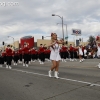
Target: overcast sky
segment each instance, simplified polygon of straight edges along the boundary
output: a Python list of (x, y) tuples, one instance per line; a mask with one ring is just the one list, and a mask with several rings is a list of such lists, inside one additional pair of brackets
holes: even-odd
[[(0, 0), (0, 44), (4, 41), (8, 42), (12, 42), (12, 38), (7, 38), (7, 36), (11, 36), (15, 38), (15, 40), (19, 40), (21, 37), (30, 35), (34, 36), (35, 40), (43, 38), (41, 37), (44, 36), (50, 36), (51, 32), (55, 32), (57, 33), (59, 37), (63, 37), (62, 32), (61, 25), (57, 25), (57, 23), (61, 23), (61, 19), (58, 17), (56, 16), (54, 17), (50, 15), (54, 14), (59, 15), (64, 18), (64, 23), (67, 24), (67, 29), (70, 41), (73, 41), (74, 37), (74, 36), (70, 35), (72, 34), (72, 29), (81, 29), (82, 33), (83, 41), (87, 41), (89, 35), (97, 36), (100, 32), (100, 0), (10, 0)], [(64, 25), (65, 35), (66, 37), (66, 28)], [(13, 2), (13, 4), (11, 5), (7, 3), (9, 2)], [(15, 2), (18, 2), (18, 5), (14, 5)], [(3, 4), (5, 3), (6, 5)]]

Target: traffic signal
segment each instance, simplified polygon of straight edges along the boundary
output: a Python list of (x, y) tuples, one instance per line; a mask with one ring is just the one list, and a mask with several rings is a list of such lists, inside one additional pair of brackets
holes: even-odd
[(4, 45), (5, 44), (3, 40), (2, 45)]
[(44, 36), (42, 36), (42, 39), (44, 39)]
[(81, 41), (81, 38), (79, 38), (79, 41)]
[(67, 41), (64, 43), (68, 44), (68, 41)]

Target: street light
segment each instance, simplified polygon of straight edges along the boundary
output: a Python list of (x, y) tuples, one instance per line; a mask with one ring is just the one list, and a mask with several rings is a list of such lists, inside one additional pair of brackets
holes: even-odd
[(55, 14), (52, 14), (52, 16), (57, 16), (61, 18), (62, 22), (62, 29), (63, 39), (64, 41), (64, 34), (63, 23), (63, 17), (60, 16)]
[[(66, 30), (67, 40), (68, 42), (68, 35), (67, 28), (67, 24), (62, 24), (66, 26)], [(57, 25), (60, 24), (62, 23), (57, 23)]]
[(9, 39), (11, 37), (13, 40), (13, 45), (15, 49), (14, 41), (14, 38), (10, 36), (8, 36)]

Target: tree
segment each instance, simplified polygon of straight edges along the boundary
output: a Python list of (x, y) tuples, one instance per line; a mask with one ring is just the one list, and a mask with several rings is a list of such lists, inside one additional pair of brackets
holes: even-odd
[(91, 44), (93, 44), (95, 40), (95, 37), (93, 36), (89, 36), (88, 42)]
[(95, 39), (95, 37), (93, 36), (89, 36), (89, 37), (88, 41), (91, 47), (94, 47), (92, 46), (96, 44)]

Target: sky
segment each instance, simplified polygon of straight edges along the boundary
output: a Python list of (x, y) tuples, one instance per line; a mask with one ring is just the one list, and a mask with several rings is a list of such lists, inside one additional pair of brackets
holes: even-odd
[[(14, 40), (11, 38), (12, 37), (15, 39), (15, 41), (25, 36), (34, 36), (35, 40), (43, 38), (42, 37), (42, 36), (47, 37), (45, 36), (50, 36), (52, 32), (53, 32), (57, 33), (58, 37), (63, 37), (62, 32), (61, 19), (57, 16), (52, 16), (52, 14), (55, 14), (60, 16), (63, 17), (64, 21), (64, 29), (64, 33), (65, 37), (66, 37), (68, 33), (68, 40), (70, 41), (74, 41), (74, 36), (70, 34), (72, 34), (72, 29), (80, 29), (82, 33), (83, 34), (79, 37), (78, 38), (82, 37), (84, 42), (87, 41), (89, 36), (91, 35), (96, 36), (99, 34), (100, 34), (100, 0), (10, 0), (0, 0), (0, 46), (2, 43), (2, 41), (5, 41), (6, 43), (10, 43)], [(66, 24), (67, 26), (67, 34), (66, 31)], [(12, 36), (9, 39), (8, 36)], [(60, 23), (58, 26), (57, 23)], [(49, 38), (44, 38), (47, 39)]]

